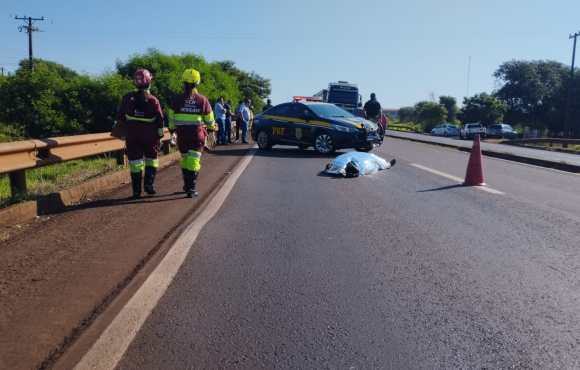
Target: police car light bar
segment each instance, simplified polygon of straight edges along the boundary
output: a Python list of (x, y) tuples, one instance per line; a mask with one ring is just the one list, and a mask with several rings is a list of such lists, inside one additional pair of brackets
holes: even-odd
[(321, 97), (303, 96), (294, 96), (293, 99), (294, 102), (304, 101), (311, 102), (322, 102), (322, 98)]

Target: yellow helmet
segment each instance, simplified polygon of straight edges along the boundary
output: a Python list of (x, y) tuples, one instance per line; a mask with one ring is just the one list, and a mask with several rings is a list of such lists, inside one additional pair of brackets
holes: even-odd
[(183, 82), (189, 83), (192, 84), (199, 84), (201, 80), (201, 77), (200, 72), (195, 69), (191, 68), (184, 70), (182, 77)]

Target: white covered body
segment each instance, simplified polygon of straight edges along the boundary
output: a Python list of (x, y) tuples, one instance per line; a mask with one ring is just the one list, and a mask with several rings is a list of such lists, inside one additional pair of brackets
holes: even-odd
[(384, 159), (376, 155), (370, 153), (351, 151), (353, 152), (348, 152), (337, 157), (328, 165), (325, 172), (329, 174), (347, 176), (347, 166), (350, 162), (358, 171), (358, 176), (363, 176), (368, 175), (390, 168), (391, 164)]

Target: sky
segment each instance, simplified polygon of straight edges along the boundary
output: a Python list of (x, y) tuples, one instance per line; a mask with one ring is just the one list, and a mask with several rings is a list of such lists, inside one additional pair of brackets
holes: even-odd
[[(580, 1), (576, 0), (461, 0), (412, 0), (398, 1), (308, 0), (278, 1), (272, 0), (218, 1), (90, 1), (3, 0), (0, 9), (0, 66), (13, 71), (19, 60), (28, 56), (27, 34), (18, 32), (19, 23), (13, 16), (47, 17), (47, 21), (37, 23), (43, 32), (34, 33), (34, 56), (55, 61), (78, 71), (97, 74), (113, 70), (117, 60), (125, 60), (132, 55), (154, 47), (169, 54), (192, 52), (202, 55), (209, 61), (232, 60), (242, 69), (255, 72), (271, 80), (273, 104), (289, 101), (294, 95), (311, 95), (328, 86), (329, 82), (341, 80), (357, 83), (365, 100), (375, 91), (384, 108), (397, 108), (442, 95), (455, 96), (460, 103), (466, 95), (493, 91), (498, 85), (492, 75), (501, 63), (514, 59), (550, 59), (570, 65), (572, 50), (571, 33), (580, 31)], [(468, 62), (471, 57), (471, 72), (468, 80)]]

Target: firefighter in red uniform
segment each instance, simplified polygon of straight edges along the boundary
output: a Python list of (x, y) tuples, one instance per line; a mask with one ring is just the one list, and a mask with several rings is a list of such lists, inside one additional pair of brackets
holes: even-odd
[[(138, 69), (134, 75), (134, 81), (137, 91), (129, 93), (123, 97), (121, 105), (117, 115), (117, 121), (125, 124), (127, 129), (126, 144), (132, 182), (133, 198), (140, 198), (142, 190), (142, 180), (144, 184), (145, 192), (150, 195), (155, 195), (154, 182), (157, 169), (159, 165), (158, 156), (160, 148), (160, 140), (163, 136), (164, 118), (160, 104), (157, 98), (150, 94), (149, 90), (153, 75), (146, 69)], [(145, 175), (143, 180), (143, 170)]]
[(184, 183), (183, 189), (188, 198), (199, 195), (196, 189), (196, 183), (201, 167), (201, 157), (207, 135), (207, 130), (216, 130), (213, 111), (207, 98), (197, 92), (197, 87), (201, 81), (200, 73), (194, 69), (186, 69), (182, 76), (184, 92), (174, 97), (171, 102), (171, 106), (168, 110), (169, 126), (170, 130), (176, 132), (178, 148), (182, 155), (181, 165)]

